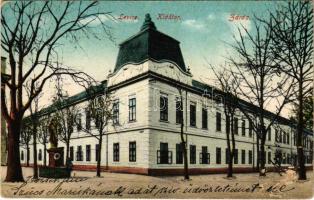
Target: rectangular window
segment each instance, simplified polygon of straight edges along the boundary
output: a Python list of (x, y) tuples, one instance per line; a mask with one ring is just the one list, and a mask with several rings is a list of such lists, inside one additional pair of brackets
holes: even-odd
[(287, 144), (291, 143), (290, 142), (290, 135), (291, 134), (287, 133)]
[(249, 120), (249, 137), (252, 137), (253, 129), (253, 124), (251, 120)]
[(268, 141), (271, 141), (271, 127), (269, 127), (268, 130)]
[(190, 126), (195, 127), (196, 125), (196, 105), (193, 103), (191, 103), (190, 106)]
[(249, 164), (252, 164), (253, 158), (252, 150), (249, 150)]
[(221, 148), (217, 147), (216, 148), (216, 164), (221, 164)]
[(72, 146), (70, 146), (70, 153), (69, 151), (70, 155), (68, 156), (70, 156), (70, 160), (73, 161), (74, 159), (74, 147)]
[(228, 148), (226, 148), (225, 155), (225, 163), (228, 164), (229, 162), (230, 157), (230, 153), (228, 152), (230, 152)]
[(38, 158), (39, 161), (43, 160), (42, 159), (42, 149), (39, 149)]
[(221, 113), (217, 112), (216, 115), (216, 131), (221, 131)]
[(202, 110), (202, 127), (203, 129), (207, 129), (208, 127), (208, 116), (207, 109), (203, 107)]
[(96, 144), (95, 147), (95, 160), (97, 163), (98, 159), (99, 149), (99, 144)]
[(200, 158), (199, 156), (200, 162), (200, 164), (209, 164), (210, 160), (210, 159), (207, 146), (202, 146), (202, 152), (200, 154)]
[(81, 118), (81, 114), (79, 114), (78, 113), (76, 122), (77, 128), (77, 130), (78, 132), (82, 130), (82, 125)]
[(91, 159), (91, 145), (86, 145), (86, 161), (90, 161)]
[(115, 162), (119, 162), (119, 143), (114, 143), (113, 146), (113, 161)]
[(113, 103), (113, 109), (112, 107), (113, 113), (112, 117), (113, 119), (113, 124), (119, 124), (119, 100), (115, 100)]
[(245, 128), (246, 130), (245, 125), (245, 120), (242, 120), (242, 136), (245, 136)]
[(136, 162), (136, 143), (134, 140), (133, 142), (129, 142), (129, 161), (132, 162)]
[(157, 164), (171, 164), (172, 162), (172, 151), (169, 151), (168, 148), (168, 143), (162, 143), (161, 141), (160, 146), (160, 150), (157, 150)]
[(176, 144), (176, 164), (183, 164), (183, 146), (181, 142), (180, 144)]
[(77, 145), (76, 159), (78, 161), (83, 161), (83, 154), (82, 147), (80, 144), (78, 147)]
[(86, 122), (85, 126), (87, 130), (90, 130), (91, 124), (91, 115), (89, 110), (87, 109), (85, 110), (86, 118), (85, 122)]
[(283, 132), (283, 143), (286, 144), (286, 140), (287, 136), (286, 138), (286, 134), (287, 133)]
[(245, 159), (246, 156), (245, 153), (245, 150), (242, 150), (241, 155), (241, 163), (244, 164), (245, 164), (246, 157)]
[(234, 134), (238, 135), (238, 118), (234, 117), (234, 123), (233, 121), (234, 125)]
[(136, 119), (136, 98), (130, 98), (129, 101), (129, 121), (135, 121)]
[(280, 131), (279, 136), (279, 143), (282, 143), (282, 137), (283, 133), (284, 132)]
[(238, 164), (238, 149), (235, 149), (234, 154), (234, 164)]
[(176, 99), (176, 123), (181, 124), (183, 115), (182, 104), (181, 106), (181, 101), (180, 99)]
[(226, 118), (226, 133), (229, 134), (230, 132), (230, 118), (228, 115)]
[(165, 95), (161, 95), (160, 98), (160, 120), (163, 121), (168, 121), (168, 97)]
[(271, 164), (271, 152), (268, 152), (268, 164)]
[(196, 164), (196, 146), (194, 145), (190, 145), (190, 164)]
[(277, 129), (275, 129), (275, 142), (279, 142), (279, 130)]

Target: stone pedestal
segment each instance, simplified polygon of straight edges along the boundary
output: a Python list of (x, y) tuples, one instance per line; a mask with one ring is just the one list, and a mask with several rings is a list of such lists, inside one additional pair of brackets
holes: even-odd
[(57, 167), (64, 166), (64, 158), (63, 160), (64, 156), (64, 148), (62, 147), (54, 147), (56, 148), (51, 148), (47, 150), (49, 155), (49, 165), (47, 166), (52, 167)]

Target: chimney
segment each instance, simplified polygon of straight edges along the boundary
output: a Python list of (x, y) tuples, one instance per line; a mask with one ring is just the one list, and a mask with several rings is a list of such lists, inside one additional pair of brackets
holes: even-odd
[(1, 56), (1, 74), (5, 74), (6, 70), (6, 59), (8, 58), (4, 57)]

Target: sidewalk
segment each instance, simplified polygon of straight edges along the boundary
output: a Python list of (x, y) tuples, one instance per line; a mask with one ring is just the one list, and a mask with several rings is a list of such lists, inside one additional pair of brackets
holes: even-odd
[[(2, 183), (1, 191), (3, 197), (47, 197), (51, 198), (60, 197), (74, 197), (79, 198), (83, 197), (96, 198), (194, 198), (257, 198), (311, 198), (313, 195), (313, 170), (307, 173), (309, 181), (301, 182), (297, 181), (296, 175), (293, 171), (289, 171), (282, 176), (276, 173), (268, 173), (266, 177), (259, 178), (258, 173), (246, 174), (235, 174), (236, 178), (230, 180), (223, 174), (191, 176), (191, 181), (183, 181), (181, 176), (161, 177), (153, 177), (140, 175), (111, 173), (103, 172), (101, 178), (95, 177), (96, 172), (78, 171), (72, 171), (73, 178), (64, 180), (62, 179), (41, 179), (36, 182), (30, 178), (26, 178), (27, 182), (23, 183)], [(32, 176), (32, 168), (23, 168), (24, 177)], [(1, 181), (5, 179), (6, 167), (1, 167)]]

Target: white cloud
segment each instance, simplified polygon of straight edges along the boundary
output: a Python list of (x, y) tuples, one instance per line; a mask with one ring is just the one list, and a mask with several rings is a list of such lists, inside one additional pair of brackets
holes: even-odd
[(80, 20), (80, 23), (84, 25), (88, 23), (89, 23), (89, 26), (97, 26), (104, 22), (109, 21), (109, 20), (116, 23), (136, 23), (138, 22), (138, 18), (134, 19), (127, 19), (123, 18), (122, 20), (121, 16), (105, 14), (101, 15), (97, 16), (99, 17), (93, 16), (89, 17), (82, 20)]
[(189, 20), (185, 20), (181, 23), (184, 25), (190, 28), (198, 30), (201, 30), (205, 28), (205, 26), (204, 22), (198, 20), (192, 19), (187, 19)]
[(215, 19), (216, 18), (214, 14), (209, 14), (207, 17), (208, 20), (210, 21)]
[(104, 15), (100, 15), (97, 17), (95, 16), (91, 16), (84, 19), (80, 20), (80, 22), (82, 25), (89, 24), (89, 26), (97, 26), (101, 24), (103, 22), (110, 20), (112, 20), (112, 17), (108, 15), (102, 14)]

